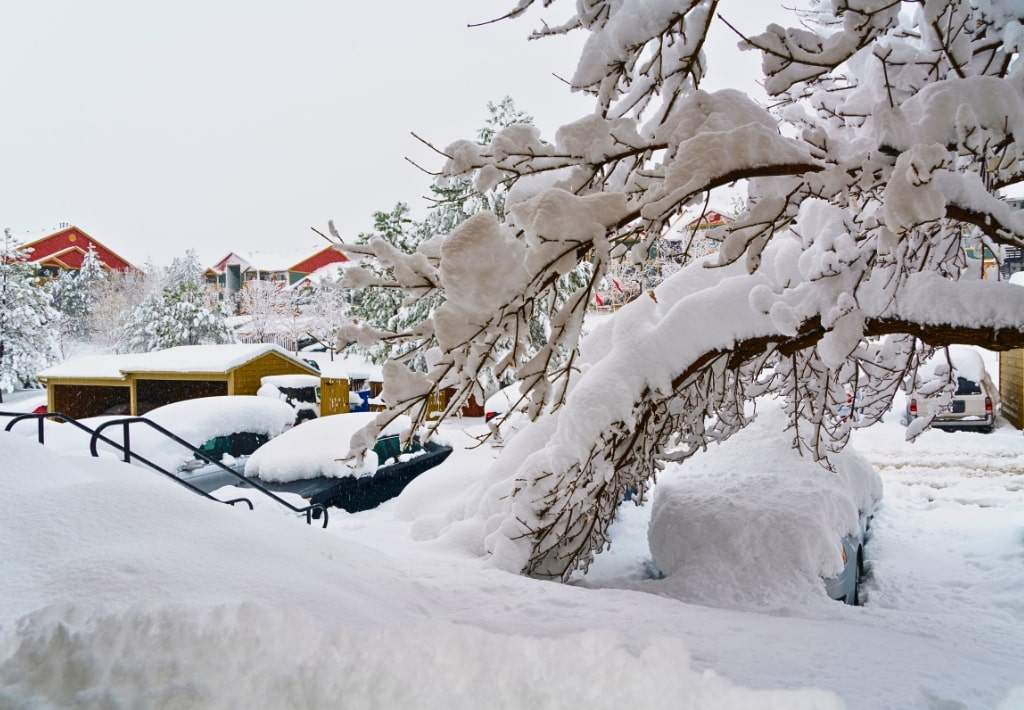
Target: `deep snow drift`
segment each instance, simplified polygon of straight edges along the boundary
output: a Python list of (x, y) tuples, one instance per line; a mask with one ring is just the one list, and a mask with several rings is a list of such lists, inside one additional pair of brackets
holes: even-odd
[[(839, 707), (832, 696), (818, 692), (746, 694), (721, 679), (757, 688), (815, 687), (836, 693), (849, 708), (1021, 707), (1006, 696), (1024, 677), (1024, 624), (1011, 592), (1020, 585), (1020, 521), (1024, 516), (1024, 439), (1016, 432), (960, 439), (954, 434), (926, 433), (965, 450), (961, 457), (1010, 467), (975, 492), (1002, 511), (997, 541), (983, 527), (943, 526), (958, 490), (951, 485), (946, 503), (932, 507), (923, 494), (905, 507), (891, 469), (883, 471), (887, 490), (868, 552), (876, 568), (867, 607), (853, 608), (827, 600), (742, 611), (681, 602), (666, 596), (668, 581), (645, 578), (649, 508), (622, 506), (613, 549), (601, 556), (582, 586), (532, 581), (482, 564), (478, 532), (458, 529), (436, 537), (496, 456), (491, 448), (464, 449), (474, 441), (452, 424), (443, 433), (457, 449), (446, 462), (415, 480), (399, 498), (373, 511), (352, 515), (333, 510), (329, 529), (318, 529), (255, 497), (256, 512), (210, 503), (147, 472), (111, 461), (54, 457), (27, 437), (0, 434), (5, 464), (0, 485), (0, 708), (37, 698), (42, 706), (66, 706), (71, 693), (83, 707), (108, 707), (115, 697), (127, 706), (214, 707), (566, 707)], [(886, 430), (862, 432), (855, 444), (879, 467), (871, 441), (889, 442)], [(912, 506), (931, 514), (911, 530), (900, 528)], [(906, 456), (897, 426), (887, 456)], [(953, 591), (944, 582), (959, 577), (972, 585)], [(979, 442), (1000, 442), (991, 460)], [(989, 572), (960, 573), (976, 562)], [(935, 458), (954, 462), (948, 447)], [(993, 509), (971, 505), (974, 516)]]
[[(464, 604), (460, 597), (486, 594), (480, 583), (523, 589), (535, 584), (513, 576), (474, 573), (480, 578), (467, 586), (453, 578), (441, 597), (387, 556), (270, 510), (242, 511), (211, 503), (122, 464), (99, 460), (59, 458), (20, 436), (1, 434), (8, 469), (0, 479), (0, 537), (4, 539), (0, 599), (0, 706), (320, 707), (557, 707), (684, 706), (698, 708), (832, 708), (841, 706), (827, 691), (756, 691), (743, 689), (715, 674), (691, 670), (684, 642), (666, 635), (638, 643), (613, 630), (571, 630), (539, 637), (535, 629), (457, 624), (443, 618)], [(582, 596), (585, 592), (563, 588), (557, 596)]]

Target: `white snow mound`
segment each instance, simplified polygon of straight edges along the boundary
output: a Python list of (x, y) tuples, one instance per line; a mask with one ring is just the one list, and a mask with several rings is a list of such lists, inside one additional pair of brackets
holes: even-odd
[(787, 607), (825, 599), (823, 578), (835, 576), (842, 570), (840, 540), (858, 530), (860, 511), (872, 512), (882, 495), (882, 481), (871, 465), (851, 448), (831, 457), (834, 473), (791, 448), (791, 436), (785, 432), (785, 416), (777, 402), (761, 402), (756, 420), (729, 440), (663, 473), (656, 488), (648, 537), (654, 563), (667, 578), (661, 591), (682, 599), (726, 607)]
[[(843, 707), (836, 695), (822, 690), (748, 690), (712, 672), (692, 669), (685, 645), (676, 638), (630, 639), (621, 632), (606, 630), (532, 636), (497, 632), (447, 620), (444, 604), (461, 594), (431, 589), (385, 554), (284, 515), (236, 509), (205, 500), (161, 478), (114, 461), (64, 457), (23, 437), (0, 432), (6, 467), (0, 479), (0, 699), (0, 707), (126, 707), (281, 708), (286, 707), (445, 708), (725, 708), (831, 709)], [(508, 574), (510, 584), (535, 584)]]

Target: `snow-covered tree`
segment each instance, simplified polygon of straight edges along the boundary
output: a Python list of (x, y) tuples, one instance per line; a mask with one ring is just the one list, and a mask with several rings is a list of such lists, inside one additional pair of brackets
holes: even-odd
[(203, 282), (203, 270), (196, 254), (190, 250), (185, 256), (176, 258), (163, 274), (162, 287), (152, 292), (133, 309), (122, 329), (121, 346), (124, 350), (143, 352), (184, 345), (231, 342), (232, 336), (226, 325), (224, 308), (208, 290)]
[[(1018, 56), (1024, 12), (1010, 0), (845, 0), (818, 4), (799, 29), (773, 25), (742, 44), (762, 53), (766, 87), (779, 109), (771, 112), (737, 90), (701, 91), (706, 66), (702, 48), (710, 30), (729, 32), (716, 0), (594, 0), (576, 4), (568, 21), (542, 25), (535, 38), (580, 31), (588, 35), (569, 85), (594, 97), (594, 110), (544, 139), (534, 126), (514, 125), (498, 131), (487, 145), (464, 139), (441, 149), (444, 176), (472, 176), (477, 190), (509, 189), (505, 218), (483, 211), (411, 254), (385, 249), (347, 249), (355, 258), (370, 253), (388, 264), (396, 285), (414, 298), (445, 298), (428, 320), (402, 335), (351, 326), (345, 336), (368, 343), (383, 337), (429, 348), (427, 373), (412, 372), (405, 359), (386, 363), (384, 397), (390, 408), (354, 440), (354, 456), (400, 413), (426, 424), (430, 398), (440, 387), (456, 387), (447, 412), (460, 408), (484, 371), (513, 372), (527, 394), (533, 423), (508, 447), (480, 487), (478, 504), (463, 506), (487, 535), (483, 545), (497, 564), (538, 576), (564, 579), (609, 543), (608, 527), (627, 489), (640, 502), (665, 461), (682, 461), (746, 426), (758, 396), (776, 395), (785, 401), (794, 446), (823, 463), (847, 442), (851, 426), (871, 425), (890, 405), (893, 394), (934, 348), (962, 342), (999, 350), (1024, 346), (1024, 289), (965, 277), (964, 241), (979, 233), (988, 245), (1024, 246), (1024, 213), (1002, 198), (1001, 190), (1024, 180), (1024, 68)], [(681, 212), (737, 180), (749, 181), (743, 214), (720, 231), (718, 255), (685, 266), (659, 287), (629, 304), (578, 347), (585, 307), (610, 264), (625, 257), (639, 263)], [(548, 345), (531, 355), (525, 327), (559, 278), (586, 263), (592, 276), (554, 315)], [(861, 405), (862, 421), (839, 415), (849, 390)], [(520, 0), (506, 17), (517, 17), (541, 2)], [(953, 382), (931, 396), (949, 398)]]
[(5, 230), (0, 241), (0, 402), (4, 401), (3, 394), (34, 383), (36, 374), (54, 361), (58, 352), (57, 333), (58, 313), (53, 309), (50, 294), (37, 283), (34, 267), (27, 263), (28, 253), (20, 249), (9, 230)]
[(328, 348), (332, 357), (336, 349), (339, 331), (351, 321), (351, 291), (343, 286), (340, 277), (325, 277), (317, 280), (308, 296), (307, 311), (310, 317), (307, 322), (308, 329), (306, 334)]
[(133, 269), (110, 273), (95, 293), (87, 316), (90, 320), (91, 340), (116, 349), (128, 318), (134, 310), (154, 289), (153, 281), (158, 280), (154, 275), (155, 270), (150, 266), (143, 270)]
[(250, 318), (245, 327), (246, 332), (259, 342), (267, 342), (269, 337), (279, 331), (281, 321), (284, 317), (289, 306), (287, 295), (279, 285), (270, 281), (254, 280), (245, 284), (238, 294), (238, 312)]
[(108, 281), (107, 271), (100, 260), (94, 247), (90, 245), (84, 256), (80, 269), (62, 271), (50, 284), (53, 305), (60, 315), (60, 331), (62, 338), (70, 338), (87, 340), (96, 334), (97, 325), (91, 315), (96, 301)]
[[(434, 180), (430, 186), (430, 209), (422, 221), (414, 220), (408, 203), (398, 202), (391, 210), (374, 212), (372, 232), (360, 234), (356, 243), (363, 246), (375, 238), (405, 253), (413, 253), (420, 243), (449, 232), (471, 215), (486, 210), (504, 214), (505, 190), (482, 192), (476, 189), (470, 177), (456, 175)], [(406, 298), (393, 288), (370, 285), (362, 289), (351, 310), (352, 317), (367, 326), (391, 332), (403, 332), (424, 321), (443, 301), (443, 292), (437, 291), (425, 298)], [(483, 145), (490, 141), (497, 130), (517, 123), (532, 124), (532, 117), (518, 109), (511, 97), (506, 96), (499, 102), (487, 102), (488, 116), (477, 134), (477, 142)], [(364, 350), (370, 359), (379, 363), (410, 350), (408, 346), (385, 339)], [(387, 283), (392, 281), (387, 263), (369, 263), (365, 266), (375, 279)], [(418, 369), (425, 369), (425, 362), (421, 351), (412, 361)]]
[[(398, 203), (391, 211), (374, 213), (374, 231), (360, 236), (355, 245), (364, 254), (374, 254), (377, 249), (394, 249), (410, 255), (420, 249), (428, 251), (443, 237), (471, 216), (480, 212), (490, 212), (504, 220), (508, 191), (503, 184), (482, 191), (470, 176), (446, 173), (430, 185), (432, 207), (422, 221), (413, 220), (408, 204)], [(353, 270), (344, 284), (361, 289), (350, 313), (356, 321), (379, 332), (399, 334), (413, 331), (445, 301), (443, 288), (407, 294), (397, 292), (389, 260), (385, 257), (364, 262), (362, 270)], [(559, 278), (551, 294), (542, 295), (527, 326), (528, 347), (532, 353), (545, 345), (549, 335), (551, 313), (588, 279), (589, 267), (582, 265)], [(488, 117), (476, 136), (476, 143), (481, 146), (489, 144), (498, 132), (513, 126), (532, 126), (533, 118), (516, 107), (510, 96), (498, 102), (487, 102)], [(417, 370), (426, 371), (427, 342), (410, 343), (400, 336), (395, 338), (385, 336), (364, 349), (375, 363), (414, 352), (410, 362)]]

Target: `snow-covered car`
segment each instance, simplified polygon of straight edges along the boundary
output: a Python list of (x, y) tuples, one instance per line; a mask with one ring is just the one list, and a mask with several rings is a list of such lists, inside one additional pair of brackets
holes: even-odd
[[(403, 437), (412, 425), (409, 418), (402, 415), (389, 424), (359, 462), (347, 461), (352, 437), (376, 417), (377, 413), (348, 413), (317, 418), (295, 428), (260, 448), (245, 463), (245, 476), (257, 478), (272, 490), (300, 495), (313, 503), (344, 508), (350, 512), (365, 510), (396, 496), (417, 476), (442, 462), (452, 451), (450, 446), (428, 441), (423, 447), (414, 436), (409, 446), (403, 446)], [(232, 483), (223, 478), (223, 484)]]
[(793, 450), (791, 437), (784, 434), (786, 419), (776, 402), (762, 403), (756, 420), (723, 444), (715, 446), (662, 473), (655, 489), (648, 539), (655, 569), (665, 577), (674, 594), (685, 599), (728, 606), (761, 605), (793, 605), (824, 595), (851, 604), (858, 604), (864, 545), (870, 519), (882, 496), (882, 482), (875, 469), (862, 457), (849, 448), (831, 457), (832, 471)]
[[(988, 432), (993, 431), (995, 420), (995, 402), (998, 396), (998, 389), (992, 381), (977, 350), (968, 346), (949, 346), (949, 359), (941, 350), (921, 368), (918, 387), (908, 395), (904, 420), (907, 425), (917, 419), (935, 415), (931, 424), (932, 428), (949, 429), (976, 429)], [(950, 377), (949, 365), (952, 364), (956, 388), (950, 401), (925, 396), (929, 390), (947, 383)]]
[(300, 423), (304, 421), (318, 417), (320, 413), (320, 378), (314, 375), (302, 374), (288, 374), (284, 375), (269, 375), (261, 378), (261, 386), (257, 392), (257, 396), (273, 398), (283, 401), (293, 408), (296, 413), (295, 423)]

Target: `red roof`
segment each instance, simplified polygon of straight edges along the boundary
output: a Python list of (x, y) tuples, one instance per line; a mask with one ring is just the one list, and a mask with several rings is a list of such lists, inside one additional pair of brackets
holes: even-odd
[(709, 210), (703, 215), (703, 219), (699, 216), (686, 225), (689, 228), (697, 227), (702, 228), (712, 228), (724, 225), (733, 221), (732, 219), (714, 210)]
[[(291, 258), (296, 258), (294, 254), (289, 258), (287, 254), (282, 255), (268, 252), (253, 252), (248, 259), (235, 252), (230, 252), (219, 261), (207, 269), (207, 273), (219, 274), (223, 272), (228, 264), (232, 259), (244, 265), (243, 271), (249, 269), (255, 269), (263, 271), (282, 271), (307, 275), (328, 264), (348, 261), (347, 257), (334, 245), (329, 245), (286, 267)], [(259, 267), (250, 264), (250, 259), (256, 260), (261, 257), (263, 266)]]
[(30, 249), (28, 261), (35, 264), (75, 270), (80, 268), (85, 255), (90, 246), (94, 248), (100, 263), (111, 270), (124, 271), (136, 268), (128, 261), (77, 227), (73, 225), (23, 245), (21, 249)]
[(302, 274), (309, 274), (324, 266), (332, 263), (349, 261), (346, 256), (338, 249), (334, 245), (330, 245), (317, 252), (289, 268), (289, 271)]

